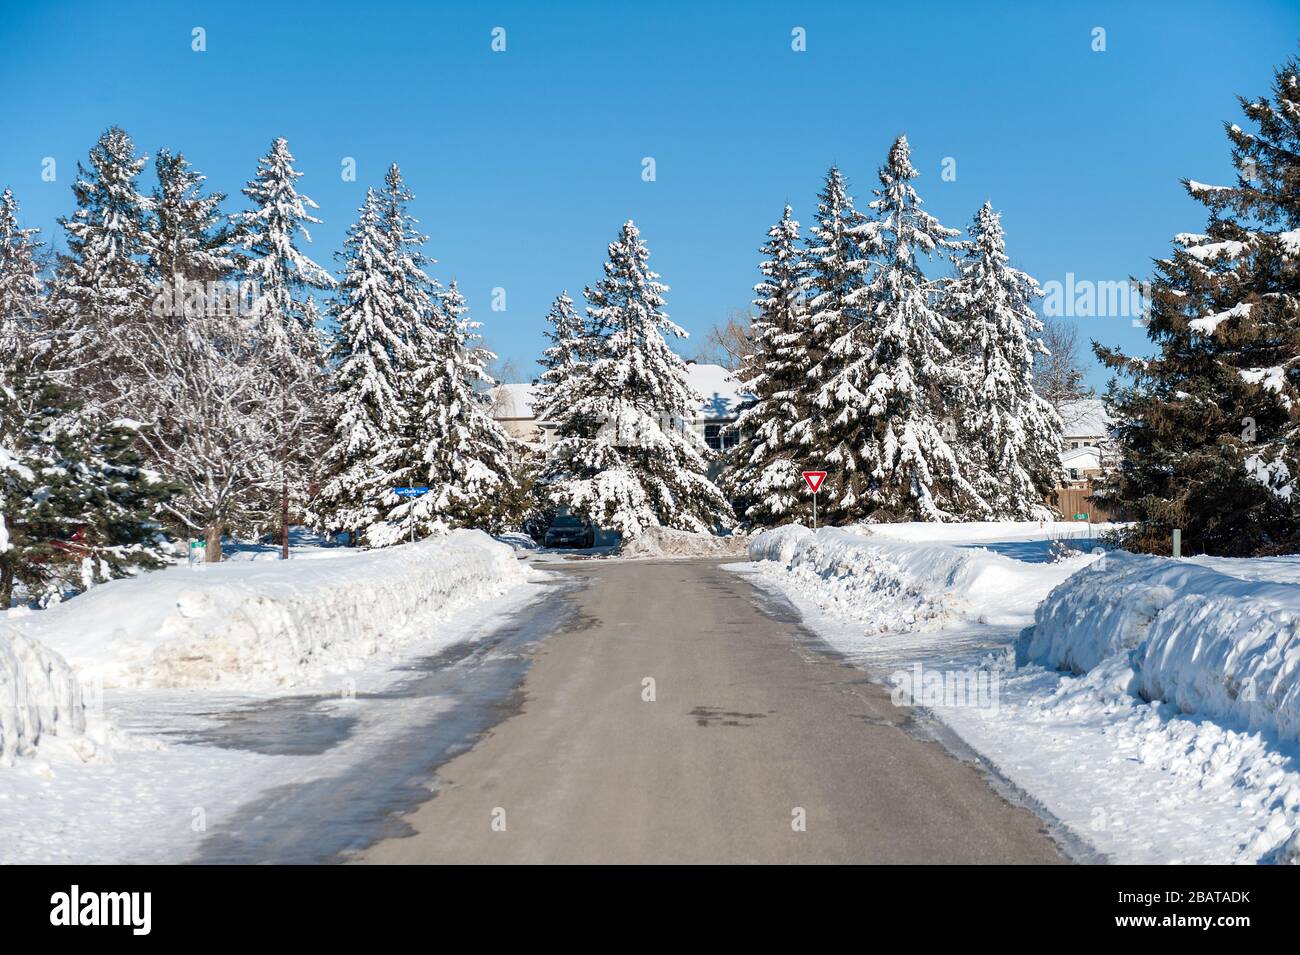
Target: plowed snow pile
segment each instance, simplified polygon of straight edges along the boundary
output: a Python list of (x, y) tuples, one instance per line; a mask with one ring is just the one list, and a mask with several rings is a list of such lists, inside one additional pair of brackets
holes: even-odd
[(787, 525), (751, 538), (748, 556), (767, 574), (779, 568), (782, 585), (795, 590), (837, 616), (862, 622), (870, 632), (942, 629), (968, 623), (1020, 623), (1057, 583), (1095, 558), (1083, 554), (1054, 563), (1028, 564), (980, 547), (909, 543), (859, 528), (822, 528), (815, 532), (800, 525)]
[[(1026, 653), (1035, 662), (1080, 673), (1103, 669), (1105, 681), (1143, 699), (1170, 702), (1183, 711), (1271, 732), (1286, 740), (1300, 740), (1300, 583), (1257, 579), (1258, 569), (1243, 561), (1180, 561), (1117, 552), (1057, 587), (1038, 609)], [(1233, 567), (1240, 567), (1243, 577), (1230, 575)]]
[(647, 528), (640, 536), (624, 542), (620, 550), (620, 556), (628, 558), (703, 558), (744, 556), (749, 538), (740, 536), (730, 536), (724, 537), (700, 533), (694, 533), (667, 528)]
[(0, 765), (12, 766), (17, 758), (34, 756), (39, 746), (53, 737), (62, 737), (71, 742), (81, 740), (80, 755), (87, 759), (94, 751), (94, 744), (82, 738), (87, 728), (80, 687), (71, 669), (63, 658), (25, 636), (5, 632), (0, 623)]
[(510, 548), (477, 531), (457, 531), (445, 536), (379, 551), (357, 552), (331, 560), (237, 561), (208, 566), (200, 572), (181, 567), (105, 584), (56, 608), (0, 622), (0, 645), (15, 632), (58, 651), (85, 682), (95, 681), (104, 686), (173, 687), (219, 684), (242, 687), (291, 686), (352, 668), (372, 655), (420, 638), (430, 624), (449, 619), (460, 609), (504, 592), (527, 579), (528, 572)]

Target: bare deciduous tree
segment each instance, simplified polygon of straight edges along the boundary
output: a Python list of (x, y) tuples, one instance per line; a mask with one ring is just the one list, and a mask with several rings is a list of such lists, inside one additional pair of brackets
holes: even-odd
[(714, 325), (706, 332), (703, 345), (697, 353), (696, 360), (716, 363), (734, 371), (741, 366), (745, 358), (753, 353), (754, 345), (752, 328), (753, 316), (747, 309), (732, 309), (724, 323)]
[(1039, 394), (1059, 411), (1065, 402), (1092, 395), (1092, 390), (1084, 384), (1084, 375), (1078, 356), (1078, 331), (1076, 327), (1057, 319), (1044, 318), (1043, 325), (1042, 341), (1048, 353), (1037, 356), (1034, 368), (1034, 385)]

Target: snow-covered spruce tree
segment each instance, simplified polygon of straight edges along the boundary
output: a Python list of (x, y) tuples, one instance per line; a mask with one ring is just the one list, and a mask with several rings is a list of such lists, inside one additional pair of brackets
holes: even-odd
[(757, 313), (751, 328), (753, 349), (737, 374), (757, 400), (742, 412), (734, 427), (739, 443), (729, 452), (721, 483), (738, 515), (753, 526), (772, 526), (790, 519), (804, 496), (801, 472), (808, 467), (807, 450), (799, 444), (792, 432), (798, 423), (809, 419), (811, 358), (808, 349), (813, 334), (807, 302), (808, 268), (800, 247), (800, 228), (788, 204), (779, 222), (768, 229), (768, 241), (761, 247), (763, 280), (755, 286)]
[(669, 349), (663, 334), (686, 336), (663, 312), (665, 286), (648, 266), (649, 253), (634, 223), (629, 220), (609, 248), (604, 278), (586, 291), (590, 329), (597, 330), (599, 345), (588, 373), (568, 378), (554, 396), (560, 436), (546, 469), (552, 501), (630, 538), (659, 525), (690, 531), (709, 531), (728, 520), (731, 512), (722, 493), (706, 476), (705, 446), (685, 425), (701, 400), (689, 389), (683, 360)]
[[(867, 318), (866, 285), (871, 267), (872, 236), (864, 233), (866, 223), (847, 191), (847, 184), (837, 165), (831, 167), (818, 198), (818, 206), (804, 255), (808, 270), (807, 306), (809, 313), (801, 363), (807, 364), (807, 381), (803, 386), (810, 398), (819, 393), (823, 385), (839, 376), (849, 360), (842, 344), (837, 352), (832, 347)], [(840, 410), (814, 399), (800, 402), (801, 418), (791, 429), (790, 434), (800, 450), (802, 469), (823, 469), (829, 472), (821, 500), (825, 517), (830, 522), (858, 519), (864, 483), (852, 443), (856, 438), (854, 420), (843, 418)], [(845, 393), (842, 400), (852, 400), (852, 395)]]
[(141, 330), (149, 321), (153, 293), (144, 268), (148, 241), (145, 221), (151, 203), (137, 189), (137, 179), (147, 159), (136, 155), (134, 144), (123, 130), (114, 126), (105, 131), (89, 153), (89, 168), (78, 164), (78, 180), (72, 185), (78, 208), (71, 217), (58, 220), (67, 232), (67, 252), (59, 256), (50, 309), (51, 319), (57, 333), (54, 345), (61, 374), (93, 402), (115, 413), (131, 413), (131, 404), (139, 383), (132, 373)]
[(372, 189), (367, 192), (357, 223), (350, 228), (340, 258), (344, 266), (340, 289), (331, 309), (338, 325), (331, 357), (335, 368), (333, 384), (333, 441), (323, 457), (327, 480), (315, 507), (321, 511), (326, 528), (347, 530), (353, 541), (383, 514), (381, 498), (392, 486), (388, 476), (407, 417), (402, 394), (402, 382), (414, 366), (410, 317), (399, 308), (397, 280), (401, 270), (383, 199)]
[(8, 363), (15, 368), (18, 354), (26, 349), (36, 332), (44, 307), (40, 257), (42, 245), (36, 238), (39, 229), (22, 227), (19, 204), (11, 191), (6, 188), (0, 195), (0, 369)]
[(494, 531), (503, 529), (520, 494), (514, 460), (515, 443), (492, 416), (488, 388), (494, 383), (484, 368), (495, 356), (482, 346), (477, 330), (480, 324), (467, 318), (468, 309), (455, 281), (440, 295), (413, 339), (416, 382), (420, 398), (391, 477), (396, 485), (428, 487), (428, 493), (415, 499), (386, 495), (387, 516), (370, 527), (366, 540), (378, 547), (403, 542), (413, 533), (418, 537), (462, 526)]
[(824, 362), (835, 371), (825, 378), (816, 400), (825, 411), (839, 452), (856, 454), (859, 485), (851, 503), (840, 505), (846, 519), (901, 520), (953, 520), (986, 516), (989, 508), (960, 470), (960, 462), (948, 439), (957, 437), (950, 406), (957, 372), (949, 343), (956, 340), (956, 329), (938, 306), (939, 287), (922, 272), (921, 259), (950, 254), (956, 233), (920, 209), (921, 202), (910, 182), (917, 177), (905, 136), (898, 137), (879, 173), (880, 185), (870, 206), (875, 217), (860, 230), (864, 243), (878, 250), (878, 261), (862, 297), (862, 306), (870, 312), (833, 343)]
[(38, 505), (36, 497), (38, 458), (31, 450), (31, 432), (36, 419), (32, 414), (27, 389), (36, 372), (20, 372), (12, 360), (16, 352), (0, 352), (0, 612), (7, 610), (13, 601), (16, 581), (30, 589), (38, 589), (51, 555), (52, 543), (33, 536), (34, 512)]
[(953, 395), (958, 417), (958, 455), (964, 474), (988, 505), (993, 519), (1026, 520), (1050, 518), (1053, 513), (1044, 498), (1060, 481), (1061, 420), (1055, 410), (1034, 390), (1034, 358), (1045, 350), (1039, 337), (1043, 327), (1031, 304), (1041, 293), (1033, 277), (1010, 266), (999, 216), (987, 201), (975, 215), (969, 230), (970, 238), (948, 297), (952, 319), (959, 325), (960, 390)]
[[(161, 148), (155, 160), (156, 185), (151, 198), (147, 227), (147, 273), (157, 292), (165, 292), (164, 282), (184, 283), (178, 290), (193, 298), (215, 294), (217, 302), (203, 304), (222, 305), (221, 294), (230, 290), (219, 288), (209, 289), (206, 283), (227, 279), (233, 268), (233, 234), (220, 205), (227, 199), (223, 193), (204, 193), (206, 177), (194, 169), (182, 153), (175, 153)], [(181, 317), (179, 308), (165, 312), (171, 317)]]
[[(158, 515), (177, 487), (142, 468), (136, 450), (136, 422), (118, 419), (127, 385), (114, 381), (112, 393), (69, 386), (51, 375), (51, 367), (79, 382), (96, 383), (87, 368), (70, 359), (92, 357), (93, 336), (114, 328), (118, 337), (103, 341), (102, 355), (122, 371), (132, 370), (121, 344), (129, 334), (137, 349), (144, 323), (135, 310), (146, 297), (135, 284), (140, 263), (133, 257), (120, 259), (113, 243), (138, 243), (139, 233), (112, 220), (143, 205), (124, 200), (125, 184), (139, 171), (117, 161), (132, 154), (129, 141), (110, 130), (92, 155), (95, 171), (76, 186), (81, 208), (68, 225), (70, 253), (63, 259), (55, 292), (63, 295), (56, 327), (50, 328), (49, 303), (43, 299), (35, 230), (18, 228), (18, 206), (8, 192), (0, 201), (0, 326), (5, 327), (6, 346), (0, 356), (0, 522), (0, 606), (7, 606), (16, 580), (32, 595), (50, 597), (141, 568), (161, 565), (164, 544), (158, 539)], [(131, 310), (114, 311), (131, 294)], [(72, 348), (65, 347), (69, 339), (82, 339)], [(129, 286), (113, 284), (130, 276)]]
[(297, 192), (297, 181), (303, 174), (295, 169), (285, 138), (275, 139), (268, 154), (259, 161), (256, 175), (242, 191), (254, 207), (236, 217), (242, 251), (239, 262), (245, 276), (258, 283), (252, 317), (266, 405), (274, 410), (270, 428), (273, 434), (282, 495), (293, 504), (303, 504), (316, 463), (315, 450), (329, 429), (324, 417), (325, 342), (312, 292), (334, 289), (336, 283), (332, 276), (298, 248), (299, 236), (310, 242), (307, 225), (321, 222), (307, 210), (318, 208), (315, 202)]
[(0, 372), (0, 507), (5, 528), (0, 553), (0, 605), (7, 606), (15, 582), (21, 582), (30, 597), (43, 601), (58, 600), (67, 591), (81, 590), (101, 581), (164, 565), (167, 547), (158, 530), (157, 515), (177, 487), (142, 468), (135, 450), (135, 423), (110, 419), (100, 408), (83, 405), (71, 389), (31, 366), (13, 372)]
[(204, 193), (205, 177), (193, 169), (183, 155), (160, 149), (155, 165), (158, 180), (149, 212), (146, 273), (154, 292), (151, 321), (141, 334), (132, 376), (145, 383), (133, 400), (136, 415), (147, 422), (137, 436), (145, 466), (180, 482), (185, 488), (166, 503), (167, 524), (179, 535), (204, 537), (208, 561), (220, 560), (222, 532), (252, 533), (269, 519), (268, 502), (279, 480), (272, 467), (272, 433), (263, 369), (254, 359), (255, 338), (243, 312), (250, 297), (240, 297), (233, 273), (233, 236), (220, 207), (225, 195)]
[(546, 319), (550, 326), (546, 333), (549, 343), (539, 362), (543, 369), (534, 394), (534, 413), (538, 420), (552, 421), (557, 410), (552, 407), (553, 399), (557, 392), (569, 386), (570, 380), (588, 367), (591, 347), (586, 324), (574, 307), (574, 303), (565, 290), (557, 296), (546, 315)]
[[(440, 285), (427, 271), (434, 263), (422, 250), (428, 237), (418, 231), (418, 221), (409, 213), (409, 204), (415, 199), (407, 187), (396, 164), (392, 164), (386, 175), (384, 188), (379, 197), (386, 231), (394, 255), (388, 275), (395, 327), (399, 330), (401, 337), (409, 343), (413, 343), (421, 328), (428, 328), (428, 317), (445, 294)], [(403, 395), (417, 398), (418, 390)], [(412, 376), (407, 375), (403, 382), (413, 382)]]
[(38, 229), (21, 227), (19, 205), (9, 189), (0, 194), (0, 613), (9, 607), (13, 597), (15, 580), (30, 583), (36, 547), (49, 545), (31, 540), (28, 536), (35, 499), (37, 461), (30, 453), (27, 440), (33, 420), (26, 396), (31, 383), (40, 373), (36, 366), (36, 337), (44, 301), (38, 256), (41, 245), (36, 238)]
[(1238, 181), (1229, 187), (1184, 182), (1190, 196), (1210, 209), (1206, 233), (1176, 235), (1172, 256), (1158, 261), (1150, 290), (1147, 332), (1157, 351), (1152, 358), (1134, 358), (1109, 347), (1093, 346), (1104, 364), (1122, 375), (1108, 393), (1111, 413), (1119, 419), (1120, 468), (1100, 496), (1138, 519), (1124, 540), (1132, 548), (1168, 554), (1172, 528), (1182, 528), (1184, 552), (1247, 556), (1300, 551), (1300, 243), (1295, 239), (1300, 225), (1300, 62), (1293, 58), (1277, 70), (1271, 98), (1240, 101), (1258, 132), (1227, 126)]

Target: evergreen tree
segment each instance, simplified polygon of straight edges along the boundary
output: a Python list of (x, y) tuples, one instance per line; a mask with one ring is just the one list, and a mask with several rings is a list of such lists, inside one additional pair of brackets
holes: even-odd
[(50, 311), (58, 330), (57, 348), (61, 373), (93, 401), (118, 413), (129, 411), (138, 381), (132, 373), (141, 333), (150, 321), (152, 290), (144, 267), (148, 242), (146, 219), (151, 203), (137, 190), (137, 179), (147, 159), (136, 155), (133, 142), (121, 128), (109, 127), (89, 153), (90, 168), (78, 164), (78, 180), (72, 185), (78, 208), (72, 217), (58, 220), (67, 232), (67, 253), (60, 255)]
[(588, 373), (569, 377), (553, 397), (553, 406), (561, 411), (558, 442), (545, 474), (553, 502), (633, 538), (647, 528), (661, 525), (689, 531), (708, 531), (729, 518), (729, 508), (722, 494), (706, 475), (705, 449), (700, 439), (685, 427), (701, 400), (688, 386), (683, 360), (669, 349), (663, 334), (686, 335), (663, 311), (665, 286), (648, 266), (649, 252), (630, 220), (610, 247), (604, 278), (586, 292), (595, 358)]
[(34, 542), (29, 538), (30, 514), (36, 503), (36, 461), (28, 451), (29, 402), (24, 401), (29, 381), (36, 376), (37, 334), (43, 306), (44, 287), (40, 277), (38, 229), (21, 227), (19, 206), (10, 189), (0, 193), (0, 612), (10, 607), (16, 579), (28, 584), (35, 551), (46, 542)]
[(333, 289), (336, 283), (329, 273), (298, 249), (299, 236), (310, 242), (307, 225), (321, 222), (307, 210), (318, 208), (315, 202), (297, 192), (297, 181), (303, 174), (295, 169), (285, 138), (275, 139), (268, 154), (260, 160), (255, 178), (242, 190), (254, 208), (237, 216), (242, 248), (241, 264), (245, 275), (258, 284), (252, 318), (268, 408), (274, 408), (272, 423), (283, 497), (303, 501), (315, 461), (314, 447), (328, 430), (322, 416), (325, 345), (313, 292)]
[(910, 182), (917, 177), (906, 138), (901, 135), (892, 147), (871, 206), (875, 216), (861, 231), (864, 242), (879, 250), (879, 261), (862, 297), (871, 306), (869, 319), (854, 323), (828, 350), (836, 373), (824, 382), (816, 401), (834, 415), (830, 427), (846, 436), (837, 442), (836, 453), (856, 453), (859, 486), (850, 502), (840, 502), (845, 518), (885, 520), (947, 520), (986, 516), (989, 509), (963, 475), (949, 439), (957, 436), (949, 408), (958, 375), (949, 344), (957, 339), (956, 328), (937, 306), (938, 286), (923, 273), (921, 259), (950, 254), (956, 233), (920, 209), (921, 202)]
[(0, 374), (0, 525), (0, 606), (8, 606), (16, 582), (22, 583), (30, 596), (44, 601), (57, 600), (68, 590), (81, 590), (105, 580), (163, 566), (167, 548), (156, 517), (177, 487), (139, 466), (133, 423), (113, 419), (74, 398), (72, 390), (34, 368)]
[(1034, 390), (1034, 357), (1045, 352), (1039, 336), (1043, 328), (1030, 303), (1041, 294), (1034, 278), (1009, 266), (1000, 217), (986, 201), (976, 215), (969, 229), (970, 241), (949, 295), (954, 318), (961, 327), (962, 387), (953, 395), (960, 410), (958, 455), (963, 472), (989, 506), (993, 519), (1026, 520), (1051, 518), (1052, 510), (1043, 502), (1060, 477), (1061, 420), (1054, 409)]
[[(185, 288), (196, 283), (208, 283), (226, 279), (233, 270), (233, 234), (220, 205), (227, 199), (223, 193), (204, 193), (206, 177), (194, 170), (184, 155), (164, 148), (159, 151), (155, 161), (157, 183), (152, 196), (148, 220), (146, 270), (156, 295), (165, 292), (170, 282), (173, 290), (206, 296), (223, 289)], [(171, 302), (167, 308), (154, 308), (174, 315), (178, 311)], [(219, 300), (205, 305), (222, 306), (224, 302)]]
[(425, 323), (415, 334), (415, 381), (422, 397), (410, 430), (414, 438), (392, 475), (395, 484), (428, 487), (428, 494), (406, 500), (391, 494), (385, 497), (387, 518), (372, 525), (366, 536), (371, 544), (383, 546), (457, 527), (475, 527), (491, 531), (502, 530), (519, 495), (518, 476), (513, 460), (515, 444), (491, 415), (491, 399), (486, 391), (493, 383), (485, 368), (496, 357), (483, 346), (455, 281), (438, 298)]
[(29, 383), (37, 374), (32, 370), (21, 372), (10, 361), (10, 353), (0, 353), (0, 429), (0, 612), (8, 609), (13, 601), (16, 581), (30, 590), (43, 590), (45, 570), (53, 553), (52, 541), (42, 539), (36, 530), (35, 513), (38, 507), (37, 497), (39, 458), (33, 452), (32, 429), (37, 420), (29, 396)]
[(349, 231), (341, 258), (344, 264), (343, 279), (333, 309), (338, 328), (332, 357), (335, 368), (333, 395), (334, 440), (324, 456), (328, 478), (319, 503), (327, 515), (327, 526), (347, 529), (353, 537), (381, 517), (380, 497), (391, 485), (386, 481), (398, 440), (407, 423), (401, 382), (415, 364), (411, 343), (413, 328), (399, 306), (401, 268), (384, 202), (374, 190), (368, 190), (358, 221)]
[(20, 351), (25, 351), (34, 334), (43, 306), (44, 285), (41, 279), (40, 251), (41, 243), (35, 238), (40, 230), (21, 227), (19, 205), (11, 190), (5, 189), (0, 195), (0, 367), (16, 358)]
[(854, 390), (825, 392), (827, 383), (841, 380), (858, 344), (849, 334), (869, 319), (866, 285), (870, 272), (874, 238), (866, 229), (866, 220), (856, 209), (840, 169), (832, 165), (818, 199), (818, 207), (805, 255), (808, 266), (808, 330), (805, 347), (809, 366), (807, 388), (816, 392), (816, 398), (803, 404), (804, 416), (791, 430), (807, 468), (827, 470), (824, 498), (828, 520), (856, 520), (866, 480), (859, 472), (855, 450), (857, 413), (844, 407), (860, 399)]
[[(409, 212), (409, 205), (414, 198), (406, 186), (397, 164), (391, 164), (385, 178), (385, 186), (379, 198), (388, 239), (393, 252), (393, 261), (388, 273), (394, 326), (411, 349), (421, 330), (429, 327), (428, 318), (444, 294), (440, 284), (426, 272), (435, 263), (422, 252), (428, 237), (418, 231), (418, 222)], [(409, 386), (408, 390), (399, 390), (405, 400), (416, 404), (420, 393), (412, 375), (402, 376), (401, 384)]]
[(756, 401), (742, 411), (734, 428), (739, 441), (729, 454), (722, 481), (738, 514), (755, 526), (772, 526), (789, 519), (800, 506), (807, 450), (794, 437), (795, 426), (809, 418), (809, 372), (811, 361), (808, 348), (812, 333), (807, 301), (808, 267), (800, 248), (800, 227), (787, 204), (780, 221), (768, 230), (768, 241), (760, 248), (764, 257), (759, 266), (764, 278), (755, 288), (758, 313), (751, 327), (753, 346), (738, 374)]
[(55, 426), (52, 444), (58, 456), (58, 469), (71, 475), (70, 501), (76, 504), (57, 515), (63, 527), (71, 530), (71, 552), (80, 558), (79, 573), (70, 579), (81, 587), (167, 565), (170, 548), (161, 532), (160, 512), (181, 488), (177, 483), (145, 467), (138, 449), (137, 422), (109, 417), (99, 410), (83, 408), (72, 402), (73, 416)]
[(1157, 348), (1153, 358), (1134, 358), (1110, 348), (1093, 346), (1103, 363), (1123, 376), (1112, 383), (1108, 404), (1118, 421), (1121, 467), (1098, 497), (1131, 513), (1138, 523), (1124, 535), (1128, 547), (1168, 553), (1171, 530), (1182, 528), (1185, 552), (1241, 556), (1294, 552), (1300, 548), (1300, 269), (1300, 106), (1300, 63), (1293, 58), (1276, 71), (1272, 99), (1240, 100), (1257, 133), (1230, 124), (1227, 129), (1238, 178), (1234, 186), (1211, 186), (1186, 180), (1187, 192), (1210, 210), (1206, 233), (1175, 236), (1172, 256), (1158, 261), (1149, 296), (1148, 336)]
[(550, 343), (539, 362), (543, 368), (533, 399), (534, 413), (538, 420), (552, 420), (559, 411), (551, 406), (556, 392), (567, 387), (573, 377), (582, 373), (589, 363), (590, 344), (588, 340), (586, 324), (576, 311), (572, 300), (565, 290), (561, 292), (553, 302), (546, 317), (550, 327), (546, 334)]

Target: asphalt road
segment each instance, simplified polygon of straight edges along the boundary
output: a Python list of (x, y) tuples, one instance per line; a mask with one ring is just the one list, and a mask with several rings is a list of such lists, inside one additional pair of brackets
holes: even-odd
[[(576, 616), (539, 645), (522, 688), (522, 705), (474, 746), (438, 769), (434, 797), (403, 819), (413, 834), (378, 842), (359, 855), (358, 861), (384, 863), (1042, 863), (1065, 861), (1037, 816), (1002, 799), (975, 766), (908, 732), (911, 710), (891, 704), (887, 691), (822, 648), (785, 606), (765, 600), (744, 579), (712, 562), (587, 561), (553, 565), (559, 572), (580, 578)], [(647, 677), (653, 680), (654, 701), (645, 701)]]

